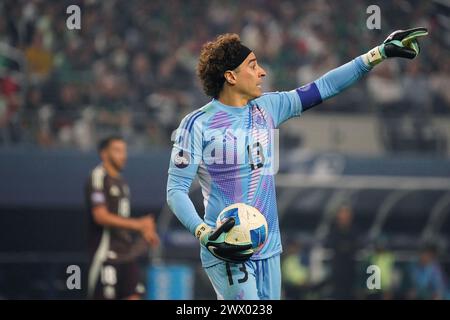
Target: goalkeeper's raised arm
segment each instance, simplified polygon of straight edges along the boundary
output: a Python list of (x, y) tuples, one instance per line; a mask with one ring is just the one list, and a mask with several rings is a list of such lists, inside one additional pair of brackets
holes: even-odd
[(398, 30), (390, 34), (382, 44), (374, 48), (368, 52), (341, 66), (332, 70), (313, 82), (297, 89), (297, 92), (300, 97), (301, 103), (301, 111), (304, 111), (341, 92), (359, 79), (376, 65), (386, 59), (398, 57), (400, 58), (413, 59), (420, 53), (420, 47), (417, 38), (428, 34), (427, 29), (421, 27), (405, 30)]

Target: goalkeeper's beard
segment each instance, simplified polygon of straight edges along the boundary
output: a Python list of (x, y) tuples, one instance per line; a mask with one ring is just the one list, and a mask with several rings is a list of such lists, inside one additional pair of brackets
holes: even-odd
[(110, 164), (117, 172), (121, 173), (123, 170), (124, 165), (125, 167), (125, 163), (121, 165), (122, 164), (120, 164), (111, 157), (109, 157), (109, 159), (108, 159)]

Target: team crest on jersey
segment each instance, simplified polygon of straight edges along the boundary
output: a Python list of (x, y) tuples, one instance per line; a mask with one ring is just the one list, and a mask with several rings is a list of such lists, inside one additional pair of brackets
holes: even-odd
[(112, 187), (111, 185), (110, 191), (110, 195), (116, 197), (120, 195), (120, 190), (118, 186), (114, 185)]
[(189, 165), (190, 159), (189, 155), (187, 152), (183, 152), (182, 150), (175, 155), (174, 159), (174, 163), (176, 167), (181, 169), (185, 168)]
[(258, 114), (258, 115), (255, 116), (255, 121), (254, 119), (255, 123), (254, 121), (255, 125), (255, 127), (258, 128), (263, 129), (261, 128), (266, 128), (266, 125), (264, 120), (262, 116)]

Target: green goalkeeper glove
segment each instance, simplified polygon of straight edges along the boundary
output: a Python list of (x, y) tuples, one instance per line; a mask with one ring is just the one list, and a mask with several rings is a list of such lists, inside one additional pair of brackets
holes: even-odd
[(219, 259), (229, 262), (237, 263), (241, 263), (249, 259), (253, 254), (252, 246), (251, 243), (242, 245), (230, 244), (225, 242), (226, 234), (235, 224), (235, 219), (231, 217), (224, 222), (218, 229), (214, 230), (204, 223), (200, 224), (195, 231), (195, 236), (200, 240), (201, 244), (207, 248), (213, 255)]
[(396, 57), (411, 59), (415, 58), (420, 53), (420, 47), (417, 38), (419, 37), (428, 35), (428, 29), (422, 27), (405, 30), (398, 30), (390, 34), (382, 44), (374, 48), (364, 55), (363, 58), (367, 64), (374, 66), (387, 58)]

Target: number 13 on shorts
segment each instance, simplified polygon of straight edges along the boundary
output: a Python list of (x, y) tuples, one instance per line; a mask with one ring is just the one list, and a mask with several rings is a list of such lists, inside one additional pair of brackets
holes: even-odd
[(218, 299), (233, 300), (256, 300), (265, 299), (276, 300), (280, 299), (281, 291), (281, 281), (280, 256), (277, 255), (270, 258), (256, 261), (250, 260), (244, 263), (232, 263), (224, 262), (205, 268), (205, 270), (212, 283)]
[(232, 263), (224, 262), (205, 269), (212, 283), (215, 291), (219, 300), (225, 299), (226, 300), (259, 300), (257, 289), (255, 275), (252, 271), (252, 268), (246, 263), (238, 263), (236, 264)]

